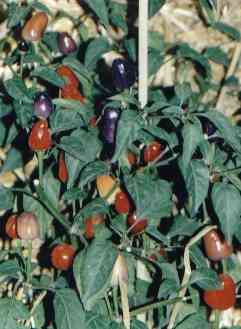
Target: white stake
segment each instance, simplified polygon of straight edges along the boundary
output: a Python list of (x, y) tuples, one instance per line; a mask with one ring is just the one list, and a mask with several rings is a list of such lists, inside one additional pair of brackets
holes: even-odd
[(148, 99), (148, 0), (139, 0), (139, 56), (138, 54), (139, 62), (139, 82), (138, 86), (139, 88), (138, 92), (139, 96), (139, 101), (141, 105), (141, 108), (144, 108), (147, 103)]

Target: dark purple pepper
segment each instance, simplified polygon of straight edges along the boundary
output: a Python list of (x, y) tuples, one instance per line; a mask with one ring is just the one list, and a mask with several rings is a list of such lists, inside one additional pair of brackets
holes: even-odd
[(38, 94), (37, 95), (34, 101), (34, 114), (38, 117), (42, 119), (47, 119), (52, 112), (53, 112), (54, 108), (53, 104), (51, 99), (46, 92), (42, 92)]
[(210, 122), (205, 122), (205, 126), (204, 130), (205, 128), (205, 133), (209, 136), (213, 135), (215, 133), (216, 129), (216, 127)]
[(19, 51), (25, 53), (29, 50), (29, 46), (27, 42), (23, 40), (19, 42), (18, 47)]
[(124, 59), (115, 59), (112, 64), (112, 73), (114, 84), (116, 88), (117, 89), (122, 91), (123, 90), (131, 87), (134, 83), (136, 79), (136, 71), (134, 65), (128, 61)]
[(58, 34), (58, 45), (59, 49), (62, 54), (67, 55), (77, 50), (77, 48), (76, 44), (74, 40), (69, 34), (65, 32), (62, 32)]
[(118, 109), (108, 108), (106, 108), (102, 117), (101, 122), (101, 134), (105, 143), (112, 144), (115, 142), (116, 129), (118, 120), (120, 114)]

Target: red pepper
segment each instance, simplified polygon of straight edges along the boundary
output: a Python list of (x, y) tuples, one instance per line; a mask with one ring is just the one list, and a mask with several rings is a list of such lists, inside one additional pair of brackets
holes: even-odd
[(34, 151), (39, 151), (48, 150), (52, 145), (52, 140), (50, 131), (48, 127), (48, 122), (45, 120), (38, 120), (33, 126), (29, 136), (28, 143), (30, 148)]
[(59, 156), (58, 173), (59, 180), (63, 183), (66, 183), (68, 180), (68, 171), (65, 160), (65, 156), (63, 151), (61, 151)]

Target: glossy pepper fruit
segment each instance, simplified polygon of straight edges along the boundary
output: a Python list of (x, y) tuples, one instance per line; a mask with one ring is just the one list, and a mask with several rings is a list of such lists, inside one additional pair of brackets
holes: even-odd
[(74, 247), (72, 245), (65, 243), (61, 243), (63, 244), (59, 244), (54, 247), (51, 253), (51, 261), (53, 266), (57, 269), (65, 271), (69, 269), (72, 266), (74, 257), (76, 252)]
[(122, 91), (131, 87), (134, 83), (136, 79), (136, 71), (134, 65), (128, 61), (124, 59), (118, 58), (113, 61), (112, 66), (112, 75), (114, 84), (116, 89)]
[(59, 180), (63, 183), (67, 183), (68, 179), (68, 171), (65, 160), (65, 156), (63, 151), (61, 151), (59, 157), (58, 170), (58, 174)]
[(76, 75), (75, 74), (68, 66), (64, 65), (60, 65), (56, 71), (59, 76), (66, 79), (66, 83), (65, 86), (68, 86), (66, 85), (76, 88), (74, 89), (78, 88), (79, 84), (79, 81)]
[(204, 246), (206, 254), (210, 260), (215, 261), (219, 261), (230, 256), (232, 254), (233, 250), (232, 246), (224, 239), (223, 240), (220, 234), (217, 230), (211, 230), (205, 235), (203, 239), (204, 243)]
[(22, 31), (22, 38), (26, 41), (32, 42), (39, 41), (42, 37), (48, 24), (48, 17), (46, 13), (44, 12), (38, 12), (34, 14), (33, 14), (31, 18), (27, 21)]
[(164, 146), (158, 142), (154, 141), (156, 142), (153, 142), (147, 146), (146, 147), (144, 150), (144, 162), (147, 163), (153, 161), (159, 157), (163, 151), (164, 150)]
[[(97, 189), (99, 193), (100, 197), (104, 198), (109, 203), (107, 204), (112, 204), (115, 202), (115, 198), (117, 193), (120, 192), (120, 189), (117, 183), (116, 179), (108, 175), (101, 175), (103, 176), (98, 176), (96, 180)], [(108, 199), (107, 197), (108, 195)]]
[(236, 291), (235, 293), (236, 288), (235, 284), (233, 280), (229, 275), (223, 273), (219, 275), (219, 279), (222, 287), (218, 290), (208, 290), (204, 292), (204, 296), (203, 297), (206, 304), (211, 308), (215, 310), (226, 310), (233, 306), (234, 306), (236, 299)]
[(131, 204), (130, 200), (128, 196), (125, 192), (121, 191), (117, 193), (115, 199), (115, 209), (117, 213), (122, 214), (128, 214), (130, 212), (131, 208)]
[(14, 239), (16, 239), (18, 237), (17, 232), (17, 216), (18, 215), (14, 214), (10, 216), (7, 220), (5, 227), (5, 231), (9, 238)]
[(101, 119), (101, 125), (100, 130), (101, 128), (101, 134), (103, 139), (105, 143), (109, 144), (113, 144), (115, 141), (117, 124), (120, 116), (120, 112), (118, 109), (110, 108), (106, 108)]
[(32, 213), (30, 212), (23, 212), (17, 219), (17, 233), (20, 238), (24, 240), (33, 240), (39, 238), (40, 234), (40, 229), (37, 217)]
[(48, 122), (45, 120), (38, 120), (33, 126), (29, 136), (28, 143), (30, 148), (34, 151), (39, 151), (48, 150), (52, 145), (52, 141), (50, 132), (48, 128)]
[(20, 52), (25, 53), (29, 50), (29, 46), (27, 42), (23, 40), (18, 43), (18, 48)]
[(85, 235), (87, 239), (91, 239), (94, 238), (95, 232), (95, 226), (99, 225), (104, 223), (105, 220), (103, 215), (101, 214), (96, 214), (86, 219), (85, 224)]
[(54, 110), (54, 106), (52, 100), (48, 95), (46, 92), (39, 92), (35, 98), (34, 103), (34, 114), (41, 119), (47, 119), (49, 116)]
[(128, 226), (131, 227), (130, 233), (131, 232), (133, 234), (138, 234), (143, 232), (146, 228), (148, 224), (148, 220), (146, 219), (141, 219), (137, 218), (136, 213), (133, 213), (128, 216), (127, 221)]
[(68, 85), (69, 86), (64, 86), (61, 90), (61, 97), (65, 99), (77, 100), (83, 103), (85, 99), (84, 96), (82, 96), (77, 88), (73, 88), (72, 86)]
[(67, 55), (76, 51), (77, 50), (77, 46), (74, 40), (68, 33), (64, 32), (60, 32), (58, 35), (58, 45), (59, 49), (62, 54)]

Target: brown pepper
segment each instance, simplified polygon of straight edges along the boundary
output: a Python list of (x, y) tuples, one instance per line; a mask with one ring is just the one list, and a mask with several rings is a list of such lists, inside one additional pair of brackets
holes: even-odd
[(22, 33), (22, 37), (25, 41), (34, 42), (39, 41), (42, 37), (45, 30), (48, 24), (48, 17), (46, 13), (44, 12), (38, 12), (35, 14), (28, 20), (23, 28)]

